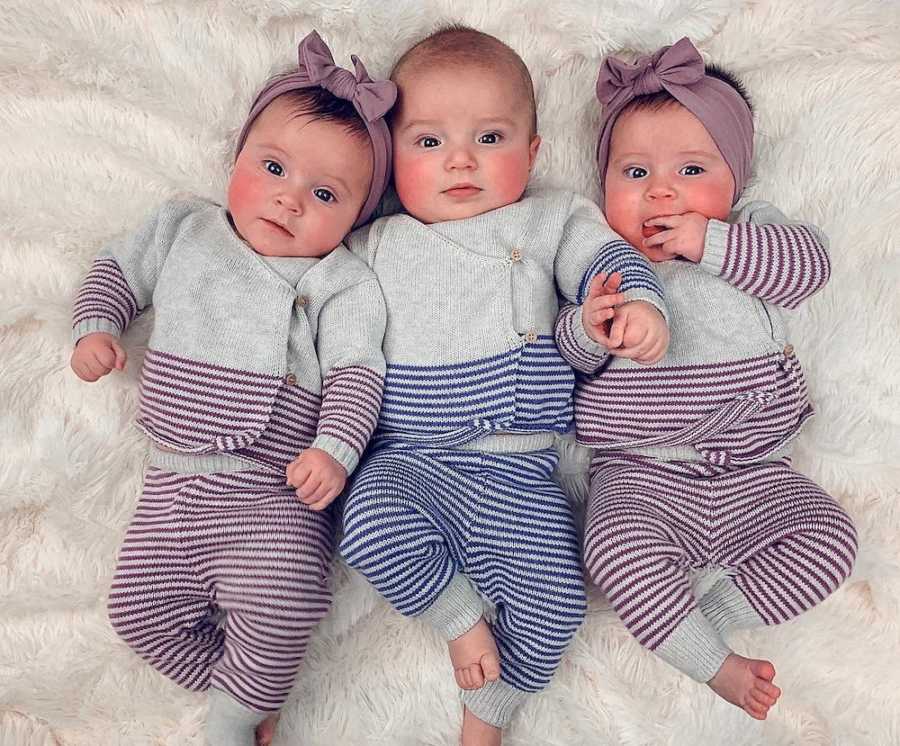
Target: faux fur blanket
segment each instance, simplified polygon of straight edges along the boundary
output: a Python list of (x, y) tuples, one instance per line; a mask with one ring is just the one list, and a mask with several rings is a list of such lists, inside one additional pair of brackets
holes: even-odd
[[(833, 273), (830, 285), (791, 316), (790, 325), (818, 412), (799, 439), (795, 464), (842, 502), (858, 524), (861, 548), (855, 571), (845, 586), (820, 607), (781, 627), (737, 634), (731, 641), (737, 652), (772, 659), (784, 694), (766, 722), (759, 724), (640, 648), (601, 597), (593, 596), (589, 615), (549, 689), (527, 702), (508, 731), (507, 745), (900, 745), (900, 292), (900, 6), (893, 0), (568, 0), (444, 0), (440, 2), (340, 0), (4, 0), (0, 16), (0, 294), (0, 745), (201, 744), (206, 697), (183, 691), (152, 670), (115, 637), (105, 617), (105, 599), (120, 541), (139, 494), (147, 443), (134, 427), (139, 363), (150, 327), (144, 318), (125, 336), (130, 368), (91, 386), (79, 381), (68, 367), (70, 312), (75, 289), (102, 243), (137, 224), (154, 205), (181, 191), (222, 200), (233, 139), (258, 84), (294, 60), (297, 40), (316, 27), (344, 65), (358, 51), (374, 74), (385, 75), (401, 52), (440, 22), (460, 21), (499, 36), (520, 52), (534, 74), (543, 144), (536, 170), (536, 181), (596, 195), (593, 149), (598, 113), (593, 84), (605, 53), (645, 53), (688, 34), (707, 57), (733, 69), (745, 80), (758, 111), (755, 174), (747, 196), (771, 200), (786, 213), (821, 225), (831, 238)], [(444, 645), (423, 623), (397, 616), (366, 584), (337, 563), (333, 612), (319, 628), (282, 719), (276, 743), (311, 746), (455, 744), (461, 713)]]

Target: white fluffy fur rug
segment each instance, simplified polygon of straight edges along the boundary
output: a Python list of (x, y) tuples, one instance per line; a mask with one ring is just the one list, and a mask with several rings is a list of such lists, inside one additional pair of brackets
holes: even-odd
[[(520, 51), (534, 73), (543, 141), (536, 179), (595, 195), (592, 155), (598, 112), (593, 91), (599, 61), (606, 52), (645, 52), (689, 34), (705, 54), (740, 73), (757, 103), (757, 174), (748, 196), (770, 199), (788, 213), (820, 224), (832, 239), (833, 277), (829, 286), (790, 319), (819, 413), (799, 440), (796, 464), (838, 498), (858, 522), (862, 549), (851, 581), (822, 606), (783, 627), (740, 634), (732, 641), (738, 651), (773, 659), (784, 695), (766, 723), (756, 723), (640, 649), (599, 597), (551, 687), (528, 703), (509, 730), (507, 745), (728, 744), (900, 745), (900, 253), (900, 22), (897, 2), (809, 0), (492, 0), (450, 0), (429, 4), (407, 0), (206, 0), (4, 0), (0, 18), (0, 289), (0, 745), (200, 744), (206, 698), (184, 692), (142, 663), (109, 628), (103, 607), (117, 548), (140, 490), (146, 444), (132, 425), (137, 399), (136, 374), (149, 329), (145, 318), (127, 336), (130, 370), (88, 386), (68, 369), (70, 307), (76, 286), (99, 247), (166, 197), (184, 190), (221, 200), (233, 138), (254, 90), (269, 73), (294, 61), (296, 42), (315, 26), (343, 64), (357, 50), (375, 74), (384, 74), (404, 49), (440, 21), (459, 20), (499, 36)], [(454, 744), (461, 713), (442, 643), (423, 624), (396, 616), (366, 585), (337, 566), (334, 612), (320, 628), (283, 718), (276, 744), (315, 746)]]

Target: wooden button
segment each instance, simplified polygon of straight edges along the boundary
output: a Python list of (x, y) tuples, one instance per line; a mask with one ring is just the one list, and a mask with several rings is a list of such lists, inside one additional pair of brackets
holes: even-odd
[(522, 258), (522, 253), (519, 249), (515, 249), (511, 251), (510, 257), (513, 262), (519, 262)]
[(538, 335), (534, 330), (530, 330), (524, 335), (525, 343), (535, 343), (538, 339)]
[(305, 296), (298, 296), (295, 301), (295, 304), (298, 308), (302, 308), (308, 305), (309, 299)]
[(794, 353), (794, 349), (793, 345), (789, 344), (787, 344), (784, 348), (783, 352), (786, 357), (792, 357)]
[(297, 379), (296, 375), (292, 373), (288, 373), (288, 374), (284, 376), (284, 383), (292, 386), (297, 384)]

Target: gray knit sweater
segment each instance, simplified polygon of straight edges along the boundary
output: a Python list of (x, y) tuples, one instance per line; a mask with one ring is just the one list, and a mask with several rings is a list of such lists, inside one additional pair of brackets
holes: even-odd
[(156, 316), (141, 374), (141, 402), (138, 424), (158, 448), (152, 463), (184, 470), (216, 471), (257, 466), (280, 471), (306, 446), (325, 449), (351, 473), (374, 428), (383, 390), (384, 362), (381, 346), (385, 323), (385, 310), (376, 278), (366, 265), (341, 246), (322, 258), (262, 257), (236, 236), (224, 208), (199, 199), (167, 201), (136, 233), (112, 243), (99, 254), (74, 301), (73, 340), (99, 330), (120, 336), (137, 315), (152, 305)]
[(375, 270), (384, 293), (388, 319), (384, 346), (387, 368), (384, 401), (375, 438), (380, 442), (526, 451), (548, 446), (555, 433), (564, 433), (571, 427), (573, 371), (557, 350), (552, 333), (560, 299), (575, 301), (598, 272), (622, 271), (623, 289), (629, 299), (646, 299), (667, 314), (660, 287), (646, 259), (609, 229), (595, 204), (569, 191), (527, 192), (519, 202), (467, 219), (426, 225), (405, 214), (383, 218), (351, 235), (347, 245)]
[(658, 458), (707, 461), (719, 465), (737, 465), (782, 458), (805, 420), (812, 414), (803, 373), (789, 340), (780, 308), (792, 309), (827, 283), (830, 270), (825, 237), (815, 226), (790, 221), (778, 210), (766, 202), (751, 202), (736, 210), (725, 222), (710, 219), (701, 263), (673, 260), (653, 265), (665, 288), (671, 314), (671, 342), (665, 358), (648, 368), (628, 360), (608, 356), (605, 349), (588, 338), (581, 325), (580, 307), (573, 305), (561, 310), (556, 331), (558, 344), (565, 357), (583, 373), (575, 389), (575, 417), (579, 442), (602, 451), (626, 451)]

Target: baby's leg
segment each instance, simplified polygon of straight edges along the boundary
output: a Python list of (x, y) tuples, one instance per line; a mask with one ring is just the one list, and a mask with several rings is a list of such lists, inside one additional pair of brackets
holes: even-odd
[(733, 568), (734, 578), (720, 580), (700, 602), (711, 621), (720, 629), (778, 624), (794, 617), (823, 601), (847, 578), (853, 566), (857, 545), (855, 527), (846, 512), (811, 480), (780, 462), (747, 467), (716, 479), (722, 504), (730, 507), (718, 518), (721, 526), (717, 543), (722, 547), (716, 563)]
[(208, 687), (212, 664), (223, 654), (224, 632), (215, 623), (212, 590), (200, 577), (185, 549), (181, 527), (180, 494), (196, 480), (196, 476), (149, 469), (145, 477), (144, 490), (120, 551), (108, 601), (108, 614), (113, 628), (129, 646), (153, 667), (187, 689), (202, 691)]
[(493, 628), (501, 659), (502, 672), (499, 680), (486, 683), (482, 689), (463, 692), (462, 698), (467, 710), (464, 731), (464, 741), (474, 732), (484, 732), (484, 724), (502, 729), (528, 694), (545, 688), (558, 668), (562, 655), (584, 618), (586, 602), (578, 538), (568, 500), (550, 477), (557, 455), (543, 451), (525, 454), (482, 454), (483, 487), (478, 499), (480, 517), (469, 539), (468, 570), (474, 582), (496, 604), (497, 614)]
[(283, 476), (258, 472), (241, 472), (219, 476), (209, 495), (197, 496), (207, 510), (195, 514), (192, 520), (199, 534), (192, 548), (200, 571), (215, 586), (218, 604), (227, 611), (223, 656), (216, 662), (211, 677), (211, 686), (226, 693), (245, 706), (264, 714), (276, 712), (286, 700), (306, 651), (311, 633), (330, 607), (331, 591), (328, 581), (334, 541), (334, 526), (331, 511), (313, 511), (297, 499), (292, 488), (285, 488)]
[(484, 620), (482, 598), (461, 573), (466, 550), (465, 528), (471, 524), (472, 496), (479, 485), (463, 471), (476, 455), (465, 452), (420, 451), (393, 449), (375, 454), (360, 468), (344, 509), (344, 536), (340, 549), (348, 564), (360, 571), (401, 614), (422, 617), (447, 638), (457, 681), (462, 688), (474, 688), (499, 676), (499, 659), (492, 635)]
[(642, 645), (652, 650), (669, 663), (698, 681), (707, 682), (718, 672), (731, 651), (697, 606), (692, 592), (689, 574), (690, 568), (705, 565), (709, 551), (709, 499), (705, 480), (675, 466), (662, 463), (604, 462), (598, 457), (594, 464), (591, 495), (585, 533), (585, 565), (592, 579), (603, 591), (626, 626)]

